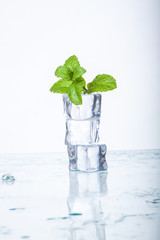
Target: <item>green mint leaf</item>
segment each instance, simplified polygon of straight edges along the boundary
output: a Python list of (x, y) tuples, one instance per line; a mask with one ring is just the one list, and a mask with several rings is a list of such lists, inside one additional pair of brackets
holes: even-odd
[(76, 105), (81, 105), (82, 103), (82, 99), (81, 95), (83, 90), (83, 86), (85, 85), (85, 81), (83, 80), (79, 81), (77, 80), (73, 81), (72, 83), (67, 90), (67, 93), (71, 102)]
[(55, 83), (54, 84), (50, 89), (51, 92), (56, 93), (61, 93), (64, 94), (62, 93), (67, 93), (68, 86), (69, 87), (72, 83), (73, 82), (65, 79), (61, 79)]
[(72, 75), (73, 75), (71, 70), (69, 70), (71, 69), (65, 66), (60, 66), (56, 69), (55, 74), (56, 76), (61, 78), (64, 79), (71, 80), (72, 79)]
[(86, 89), (87, 91), (86, 87), (86, 83), (85, 79), (81, 76), (82, 77), (77, 78), (77, 81), (83, 81), (83, 94)]
[(73, 75), (72, 79), (73, 81), (78, 78), (82, 76), (86, 71), (83, 67), (79, 66), (75, 66), (77, 67), (74, 67)]
[(116, 87), (117, 89), (116, 81), (112, 76), (105, 74), (101, 74), (103, 75), (97, 75), (94, 80), (90, 83), (87, 84), (87, 86), (88, 90), (84, 93), (88, 93), (89, 94), (95, 92), (104, 92), (115, 89)]
[(83, 77), (81, 77), (83, 76), (79, 77), (75, 80), (80, 81), (84, 81), (84, 84), (86, 84), (86, 83)]
[(64, 66), (67, 67), (73, 72), (75, 67), (80, 66), (80, 64), (77, 57), (74, 55), (70, 57), (65, 61), (65, 62)]

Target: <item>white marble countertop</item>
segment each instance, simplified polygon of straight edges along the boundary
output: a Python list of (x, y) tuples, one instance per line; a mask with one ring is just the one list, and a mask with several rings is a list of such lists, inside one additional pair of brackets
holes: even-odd
[(109, 168), (107, 173), (106, 171), (91, 173), (69, 172), (67, 154), (63, 153), (51, 154), (0, 155), (0, 179), (4, 173), (12, 173), (15, 178), (13, 184), (0, 180), (0, 240), (17, 240), (21, 239), (38, 240), (116, 240), (134, 239), (139, 240), (160, 240), (160, 154), (160, 150), (145, 150), (143, 151), (115, 151), (107, 153), (107, 160)]

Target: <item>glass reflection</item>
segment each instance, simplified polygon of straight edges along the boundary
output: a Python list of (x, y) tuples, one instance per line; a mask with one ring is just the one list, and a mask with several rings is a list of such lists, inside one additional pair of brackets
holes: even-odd
[(93, 240), (106, 240), (105, 226), (103, 216), (102, 198), (104, 198), (107, 194), (107, 171), (102, 171), (100, 172), (90, 173), (74, 172), (70, 172), (69, 175), (70, 184), (69, 191), (69, 195), (67, 201), (68, 209), (71, 220), (71, 224), (69, 233), (68, 240), (88, 240), (89, 238)]

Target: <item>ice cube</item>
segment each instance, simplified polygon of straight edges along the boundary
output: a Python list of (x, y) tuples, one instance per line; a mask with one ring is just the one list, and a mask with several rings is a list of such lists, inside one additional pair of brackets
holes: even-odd
[(5, 173), (7, 174), (2, 175), (2, 181), (10, 182), (14, 182), (15, 180), (15, 179), (13, 175), (9, 173)]
[(77, 170), (87, 172), (92, 172), (96, 171), (105, 170), (107, 169), (106, 157), (106, 145), (104, 144), (99, 144), (95, 145), (68, 145), (69, 166), (69, 169), (72, 170)]
[(82, 105), (75, 105), (70, 101), (68, 96), (67, 94), (63, 94), (64, 111), (65, 113), (66, 118), (68, 118), (76, 120), (82, 120), (94, 117), (100, 117), (101, 111), (101, 94), (95, 93), (97, 94), (86, 94), (82, 95)]
[(66, 130), (65, 143), (66, 145), (70, 145), (85, 144), (85, 145), (97, 143), (99, 140), (99, 136), (98, 132), (99, 130), (100, 118), (95, 117), (88, 119), (79, 121), (77, 120), (67, 119), (66, 122)]

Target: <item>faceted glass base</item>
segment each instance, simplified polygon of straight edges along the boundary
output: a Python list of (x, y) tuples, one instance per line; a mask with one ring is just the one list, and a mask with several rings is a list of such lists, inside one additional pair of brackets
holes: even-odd
[(107, 170), (107, 165), (105, 155), (106, 157), (106, 145), (104, 144), (98, 144), (96, 145), (69, 145), (67, 146), (68, 150), (69, 162), (69, 170), (75, 171), (94, 172), (94, 171)]

